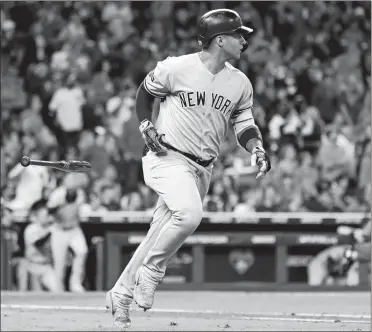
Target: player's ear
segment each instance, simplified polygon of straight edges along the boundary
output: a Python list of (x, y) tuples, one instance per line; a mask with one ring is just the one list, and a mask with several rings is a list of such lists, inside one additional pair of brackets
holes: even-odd
[(222, 36), (218, 36), (217, 39), (217, 43), (219, 47), (222, 47), (223, 45), (223, 40)]

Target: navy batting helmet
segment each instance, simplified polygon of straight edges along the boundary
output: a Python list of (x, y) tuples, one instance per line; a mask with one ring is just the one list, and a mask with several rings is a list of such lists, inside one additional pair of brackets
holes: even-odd
[[(243, 35), (253, 32), (253, 29), (242, 25), (242, 21), (238, 13), (232, 10), (226, 9), (216, 9), (208, 12), (201, 17), (198, 26), (198, 42), (200, 46), (207, 46), (213, 38), (219, 35), (224, 34), (235, 32), (241, 33)], [(243, 52), (247, 49), (248, 45), (246, 42), (243, 48)]]

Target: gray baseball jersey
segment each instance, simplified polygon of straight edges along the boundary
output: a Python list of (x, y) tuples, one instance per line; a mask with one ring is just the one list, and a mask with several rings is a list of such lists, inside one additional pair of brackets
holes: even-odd
[(255, 124), (252, 114), (253, 96), (252, 86), (247, 76), (227, 62), (222, 70), (215, 75), (210, 72), (201, 61), (198, 53), (175, 57), (169, 57), (165, 60), (158, 63), (155, 69), (148, 74), (144, 82), (145, 89), (156, 98), (166, 98), (160, 105), (160, 110), (155, 126), (160, 134), (165, 134), (164, 140), (178, 149), (206, 160), (217, 157), (221, 143), (225, 139), (228, 128), (228, 122), (231, 121), (236, 134), (246, 128)]

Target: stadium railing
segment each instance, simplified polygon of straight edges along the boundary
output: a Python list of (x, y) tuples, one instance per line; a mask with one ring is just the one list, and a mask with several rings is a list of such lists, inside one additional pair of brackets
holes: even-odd
[[(171, 261), (162, 284), (163, 288), (213, 288), (232, 289), (239, 288), (248, 289), (252, 286), (256, 289), (282, 289), (288, 286), (307, 288), (307, 266), (316, 255), (328, 247), (347, 244), (350, 239), (337, 233), (337, 228), (342, 225), (358, 227), (371, 218), (371, 213), (286, 213), (276, 212), (252, 213), (242, 216), (227, 212), (213, 213), (206, 212), (199, 227), (174, 256)], [(93, 213), (82, 218), (81, 225), (92, 250), (95, 261), (96, 273), (94, 289), (101, 290), (110, 288), (129, 260), (135, 249), (145, 236), (152, 216), (152, 211), (114, 211), (116, 212)], [(19, 224), (23, 229), (28, 222), (23, 219)]]

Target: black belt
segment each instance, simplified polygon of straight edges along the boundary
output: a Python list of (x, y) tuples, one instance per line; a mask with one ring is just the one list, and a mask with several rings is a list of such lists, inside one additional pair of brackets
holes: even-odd
[[(177, 149), (171, 145), (162, 141), (161, 143), (162, 145), (170, 150), (172, 150), (181, 154), (190, 159), (198, 164), (203, 167), (207, 167), (213, 162), (214, 158), (212, 158), (209, 160), (203, 160), (191, 154), (181, 151)], [(149, 150), (149, 148), (145, 145), (143, 153), (143, 155), (146, 155)]]

